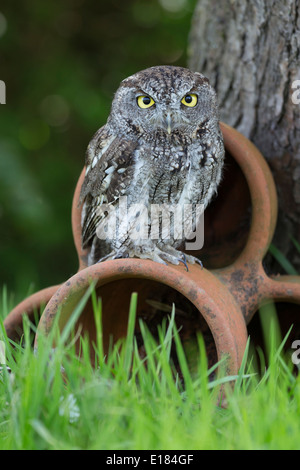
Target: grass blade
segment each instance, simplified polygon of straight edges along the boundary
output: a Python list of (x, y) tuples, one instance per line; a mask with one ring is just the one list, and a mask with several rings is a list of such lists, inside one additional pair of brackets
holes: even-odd
[(297, 271), (294, 267), (290, 262), (279, 249), (272, 244), (271, 244), (269, 248), (269, 251), (286, 272), (287, 274), (294, 275), (298, 275)]

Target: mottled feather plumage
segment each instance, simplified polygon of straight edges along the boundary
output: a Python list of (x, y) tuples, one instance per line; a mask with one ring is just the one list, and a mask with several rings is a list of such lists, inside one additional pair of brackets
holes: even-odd
[[(153, 259), (159, 262), (167, 262), (178, 264), (183, 254), (177, 250), (182, 241), (172, 238), (167, 241), (162, 239), (134, 240), (125, 235), (115, 239), (98, 239), (97, 232), (100, 226), (109, 223), (108, 212), (100, 209), (106, 207), (117, 207), (121, 197), (126, 195), (128, 207), (142, 202), (149, 210), (152, 204), (176, 204), (180, 206), (193, 203), (207, 205), (216, 191), (221, 175), (224, 157), (224, 147), (219, 125), (216, 95), (206, 78), (202, 75), (180, 67), (160, 66), (144, 70), (124, 80), (115, 94), (107, 124), (97, 131), (88, 147), (86, 155), (86, 174), (81, 191), (82, 211), (82, 247), (90, 249), (88, 264), (93, 264), (101, 260), (127, 256)], [(142, 94), (154, 100), (155, 105), (147, 109), (140, 109), (137, 104), (137, 98)], [(197, 96), (197, 104), (193, 109), (182, 105), (182, 98), (189, 93)], [(189, 256), (187, 261), (194, 262), (194, 258)]]

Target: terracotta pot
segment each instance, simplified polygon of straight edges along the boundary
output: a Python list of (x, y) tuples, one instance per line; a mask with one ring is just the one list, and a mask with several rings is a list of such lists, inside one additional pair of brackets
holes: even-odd
[[(277, 198), (275, 185), (269, 166), (257, 148), (246, 138), (228, 125), (221, 123), (221, 128), (223, 135), (226, 152), (224, 176), (216, 198), (205, 212), (205, 243), (203, 248), (198, 254), (207, 269), (211, 269), (216, 276), (227, 286), (232, 294), (237, 298), (247, 324), (261, 303), (269, 299), (300, 303), (300, 276), (279, 276), (272, 278), (267, 276), (262, 266), (262, 261), (273, 238), (277, 217)], [(87, 266), (86, 261), (87, 252), (81, 249), (80, 232), (80, 225), (81, 209), (78, 201), (85, 170), (83, 170), (77, 184), (73, 200), (72, 221), (74, 240), (79, 260), (79, 271)]]
[[(226, 287), (210, 272), (197, 266), (191, 266), (188, 273), (183, 266), (165, 266), (149, 260), (127, 259), (108, 261), (85, 268), (79, 272), (62, 285), (50, 300), (42, 316), (38, 330), (46, 335), (50, 331), (54, 317), (60, 308), (60, 330), (64, 327), (75, 307), (88, 288), (91, 281), (95, 281), (97, 296), (102, 298), (102, 304), (104, 349), (107, 353), (109, 342), (109, 336), (113, 336), (114, 341), (126, 335), (130, 297), (132, 292), (138, 292), (137, 318), (141, 318), (149, 324), (158, 323), (162, 315), (156, 307), (156, 302), (160, 302), (171, 307), (173, 302), (179, 311), (175, 316), (175, 320), (182, 329), (180, 333), (184, 341), (198, 330), (202, 332), (209, 353), (208, 358), (211, 365), (224, 356), (228, 356), (227, 369), (228, 374), (236, 373), (241, 361), (247, 339), (247, 333), (245, 323), (239, 306)], [(89, 334), (90, 340), (95, 342), (95, 327), (93, 311), (90, 301), (81, 314), (78, 324)]]
[[(218, 269), (228, 266), (244, 256), (263, 257), (273, 236), (276, 223), (277, 211), (277, 202), (276, 191), (272, 175), (266, 162), (260, 153), (252, 143), (238, 132), (221, 122), (221, 129), (223, 134), (226, 153), (224, 174), (217, 195), (205, 211), (204, 246), (199, 252), (189, 252), (198, 255), (207, 269)], [(81, 208), (79, 204), (79, 196), (85, 173), (85, 167), (78, 180), (74, 195), (72, 207), (72, 227), (75, 244), (79, 260), (79, 270), (86, 268), (88, 250), (82, 250), (81, 243)]]

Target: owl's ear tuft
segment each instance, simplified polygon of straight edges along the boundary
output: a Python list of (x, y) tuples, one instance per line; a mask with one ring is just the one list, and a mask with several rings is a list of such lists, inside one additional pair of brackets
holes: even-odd
[(199, 72), (194, 72), (194, 73), (197, 77), (199, 81), (199, 83), (205, 83), (209, 84), (210, 83), (208, 78)]
[(134, 78), (134, 76), (131, 76), (126, 78), (121, 82), (121, 85), (124, 87), (135, 87), (136, 82)]

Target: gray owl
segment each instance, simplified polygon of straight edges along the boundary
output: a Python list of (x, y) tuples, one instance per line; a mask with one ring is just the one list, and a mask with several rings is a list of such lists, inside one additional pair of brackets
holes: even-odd
[[(184, 214), (184, 207), (202, 207), (203, 211), (214, 194), (221, 178), (224, 156), (224, 149), (222, 135), (220, 130), (216, 95), (207, 78), (200, 74), (181, 67), (169, 66), (157, 66), (139, 72), (122, 81), (114, 97), (107, 123), (96, 132), (88, 147), (86, 155), (86, 175), (81, 189), (82, 215), (82, 248), (88, 248), (88, 265), (111, 259), (132, 257), (149, 259), (162, 263), (176, 264), (201, 262), (195, 257), (183, 253), (180, 248), (187, 235), (182, 229), (188, 216)], [(190, 230), (195, 229), (195, 218)], [(169, 223), (163, 223), (168, 214)]]

